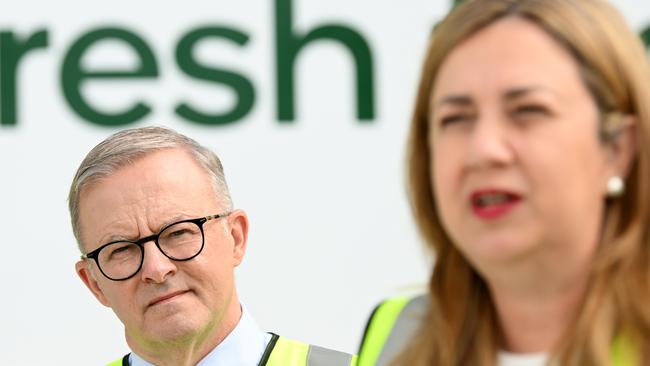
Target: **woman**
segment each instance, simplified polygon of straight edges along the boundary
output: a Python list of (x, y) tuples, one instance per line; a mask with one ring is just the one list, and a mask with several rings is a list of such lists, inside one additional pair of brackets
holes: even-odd
[(360, 354), (359, 365), (636, 365), (649, 364), (650, 316), (650, 70), (642, 44), (611, 5), (599, 0), (479, 0), (462, 3), (435, 29), (424, 64), (412, 122), (408, 154), (410, 198), (419, 228), (436, 257), (427, 296), (414, 299), (392, 299), (379, 306), (368, 325)]

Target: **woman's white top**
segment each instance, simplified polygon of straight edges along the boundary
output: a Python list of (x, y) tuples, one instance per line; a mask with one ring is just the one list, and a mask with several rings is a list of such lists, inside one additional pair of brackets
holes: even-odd
[(522, 354), (514, 353), (503, 351), (499, 351), (497, 355), (497, 366), (546, 366), (548, 359), (548, 355), (545, 353), (538, 353)]

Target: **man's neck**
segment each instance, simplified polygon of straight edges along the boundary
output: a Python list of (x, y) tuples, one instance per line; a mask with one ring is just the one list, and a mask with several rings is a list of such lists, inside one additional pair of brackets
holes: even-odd
[(126, 336), (127, 343), (131, 350), (150, 363), (157, 366), (194, 366), (222, 342), (235, 328), (240, 320), (242, 315), (242, 309), (237, 299), (216, 324), (207, 324), (202, 330), (183, 338), (171, 341), (151, 342), (138, 342), (127, 333)]

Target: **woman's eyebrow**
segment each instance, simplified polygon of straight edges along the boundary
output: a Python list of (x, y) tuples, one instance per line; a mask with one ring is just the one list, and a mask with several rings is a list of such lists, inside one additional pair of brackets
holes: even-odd
[(508, 100), (516, 99), (527, 95), (533, 93), (542, 93), (551, 95), (556, 96), (556, 94), (551, 90), (545, 87), (539, 86), (528, 86), (524, 87), (519, 87), (508, 90), (504, 93), (503, 99)]
[(468, 106), (473, 104), (472, 100), (469, 96), (463, 95), (450, 95), (442, 98), (435, 102), (435, 106), (438, 107), (448, 104), (456, 106)]

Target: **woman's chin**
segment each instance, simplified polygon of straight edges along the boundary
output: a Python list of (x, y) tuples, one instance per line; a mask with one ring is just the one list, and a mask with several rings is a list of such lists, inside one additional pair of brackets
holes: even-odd
[(474, 264), (477, 268), (484, 269), (503, 269), (523, 263), (534, 258), (535, 254), (539, 251), (539, 246), (534, 243), (511, 237), (506, 238), (502, 237), (486, 238), (484, 237), (464, 247), (463, 251), (468, 260)]

